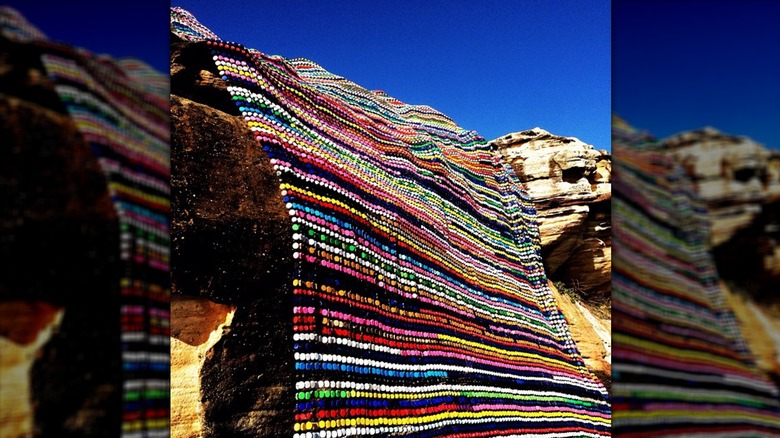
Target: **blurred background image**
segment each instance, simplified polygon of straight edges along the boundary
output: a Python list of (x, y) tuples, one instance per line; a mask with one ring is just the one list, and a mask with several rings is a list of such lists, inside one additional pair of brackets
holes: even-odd
[(672, 1), (613, 1), (613, 235), (614, 243), (613, 298), (613, 433), (617, 436), (695, 436), (703, 433), (724, 436), (774, 436), (780, 432), (777, 385), (780, 368), (780, 320), (778, 226), (780, 147), (780, 57), (780, 2)]
[(4, 437), (138, 437), (169, 436), (169, 270), (168, 266), (169, 154), (167, 3), (158, 1), (122, 2), (75, 1), (71, 2), (35, 1), (0, 4), (0, 253), (0, 435)]

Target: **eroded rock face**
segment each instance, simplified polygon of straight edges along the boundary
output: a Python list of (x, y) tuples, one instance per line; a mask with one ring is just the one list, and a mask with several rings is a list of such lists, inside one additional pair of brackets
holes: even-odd
[(290, 261), (280, 256), (276, 248), (293, 246), (285, 238), (290, 222), (282, 201), (272, 165), (257, 146), (241, 119), (200, 103), (172, 94), (172, 203), (180, 208), (175, 209), (172, 227), (173, 253), (172, 258), (173, 292), (207, 297), (217, 302), (234, 304), (253, 299), (253, 291), (261, 284), (273, 284)]
[(711, 127), (682, 133), (662, 140), (661, 145), (676, 162), (680, 163), (693, 183), (697, 193), (705, 203), (710, 227), (710, 240), (721, 277), (738, 283), (747, 288), (757, 299), (766, 300), (775, 295), (776, 286), (780, 284), (780, 178), (780, 154), (744, 136), (727, 135)]
[[(121, 363), (119, 313), (119, 238), (117, 218), (112, 206), (103, 174), (94, 156), (59, 103), (52, 108), (43, 105), (54, 102), (53, 90), (42, 86), (33, 91), (19, 82), (16, 95), (0, 94), (0, 175), (0, 205), (0, 261), (4, 267), (0, 282), (0, 309), (22, 306), (41, 317), (50, 313), (45, 309), (58, 308), (62, 313), (54, 327), (39, 326), (44, 331), (28, 331), (36, 339), (34, 347), (14, 335), (34, 327), (16, 319), (24, 313), (15, 311), (0, 317), (3, 321), (3, 360), (20, 353), (30, 361), (18, 364), (12, 381), (19, 391), (6, 387), (0, 396), (0, 405), (17, 407), (17, 420), (31, 425), (34, 436), (115, 436), (121, 427)], [(37, 70), (40, 65), (16, 65), (3, 71)], [(22, 409), (25, 404), (19, 397), (25, 398), (29, 409)], [(93, 312), (93, 308), (116, 311)], [(48, 335), (37, 338), (39, 332)]]
[(725, 282), (721, 282), (721, 287), (724, 291), (727, 301), (742, 329), (747, 345), (751, 352), (758, 368), (764, 370), (774, 379), (776, 383), (780, 383), (780, 303), (775, 303), (768, 305), (764, 303), (759, 304), (749, 296), (737, 293), (730, 288)]
[(536, 204), (545, 270), (550, 279), (563, 281), (569, 286), (589, 295), (604, 297), (610, 294), (611, 250), (610, 202), (611, 198), (611, 155), (605, 151), (598, 151), (591, 146), (575, 138), (558, 136), (539, 128), (510, 134), (492, 141), (508, 163), (512, 166), (526, 190)]

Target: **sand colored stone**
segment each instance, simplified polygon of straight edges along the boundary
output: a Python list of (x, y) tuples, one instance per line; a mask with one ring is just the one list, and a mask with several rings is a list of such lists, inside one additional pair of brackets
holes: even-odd
[(768, 149), (747, 137), (729, 135), (710, 127), (684, 132), (662, 140), (663, 146), (671, 157), (681, 164), (695, 185), (698, 195), (707, 203), (712, 227), (711, 242), (713, 246), (717, 246), (731, 239), (738, 230), (749, 225), (761, 211), (761, 205), (767, 197), (780, 191), (780, 184), (775, 176), (777, 164)]
[(737, 293), (722, 281), (720, 285), (723, 290), (729, 306), (733, 311), (745, 339), (759, 369), (771, 375), (780, 375), (780, 306), (760, 306), (743, 294)]
[(201, 400), (200, 372), (211, 348), (216, 344), (232, 321), (235, 310), (234, 306), (219, 304), (204, 298), (180, 295), (173, 295), (171, 302), (171, 437), (191, 438), (203, 436), (204, 416)]
[(33, 437), (34, 413), (31, 398), (31, 370), (39, 352), (55, 333), (61, 322), (65, 311), (61, 308), (42, 302), (31, 302), (18, 300), (0, 302), (0, 354), (0, 436), (7, 438)]
[(561, 293), (553, 284), (549, 283), (554, 297), (562, 313), (565, 317), (573, 338), (589, 370), (594, 373), (609, 390), (611, 386), (611, 320), (608, 313), (610, 308), (604, 307), (598, 309), (579, 301), (575, 301), (570, 297)]

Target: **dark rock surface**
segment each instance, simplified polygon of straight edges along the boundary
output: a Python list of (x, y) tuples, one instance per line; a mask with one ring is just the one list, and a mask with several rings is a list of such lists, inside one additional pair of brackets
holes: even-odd
[(281, 197), (276, 174), (267, 156), (258, 145), (235, 108), (223, 104), (232, 101), (222, 81), (218, 79), (205, 44), (178, 42), (172, 48), (172, 248), (172, 293), (197, 296), (237, 307), (231, 324), (225, 327), (220, 340), (207, 353), (200, 375), (204, 436), (237, 437), (282, 436), (293, 427), (292, 405), (287, 409), (267, 409), (294, 398), (288, 382), (292, 380), (293, 359), (286, 348), (292, 343), (290, 274), (292, 263), (291, 252), (278, 249), (293, 247), (289, 229), (292, 225)]

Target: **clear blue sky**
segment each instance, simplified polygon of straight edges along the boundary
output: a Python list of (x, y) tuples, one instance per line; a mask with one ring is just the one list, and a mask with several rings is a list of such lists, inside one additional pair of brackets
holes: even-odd
[(24, 15), (28, 22), (36, 26), (52, 40), (87, 49), (95, 54), (108, 54), (117, 58), (132, 57), (142, 60), (157, 70), (165, 73), (169, 72), (170, 59), (169, 36), (170, 5), (168, 1), (152, 0), (113, 1), (108, 0), (0, 0), (0, 5), (12, 7)]
[(599, 149), (610, 149), (610, 3), (606, 1), (509, 0), (309, 1), (249, 0), (245, 1), (173, 0), (170, 4), (189, 10), (203, 24), (222, 38), (273, 55), (308, 58), (335, 74), (343, 76), (366, 88), (382, 90), (405, 103), (428, 105), (446, 114), (463, 128), (475, 130), (487, 139), (538, 126), (558, 135), (575, 136)]
[(679, 132), (709, 126), (734, 135), (746, 135), (770, 148), (780, 148), (780, 1), (771, 0), (693, 1), (663, 1), (613, 0), (613, 111), (635, 127), (648, 131), (660, 139)]

